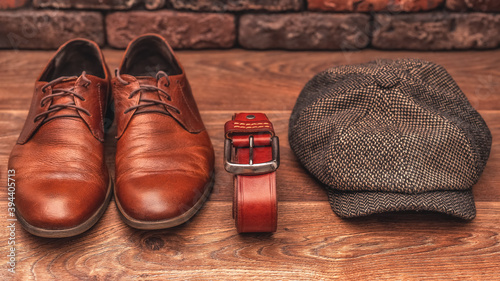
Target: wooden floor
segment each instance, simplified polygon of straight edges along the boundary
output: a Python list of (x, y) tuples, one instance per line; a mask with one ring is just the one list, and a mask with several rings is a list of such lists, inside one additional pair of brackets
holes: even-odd
[[(216, 183), (212, 195), (202, 210), (190, 222), (175, 228), (156, 231), (141, 231), (130, 228), (121, 221), (113, 201), (101, 220), (89, 231), (74, 238), (60, 239), (43, 239), (28, 234), (17, 224), (16, 236), (17, 272), (14, 276), (7, 271), (8, 244), (6, 190), (0, 191), (0, 280), (59, 280), (88, 279), (94, 280), (237, 279), (292, 279), (413, 280), (430, 279), (500, 280), (500, 50), (476, 52), (440, 52), (436, 53), (364, 51), (356, 52), (302, 52), (229, 50), (225, 51), (183, 51), (178, 53), (187, 73), (216, 152)], [(316, 73), (332, 66), (365, 62), (378, 58), (394, 58), (413, 57), (430, 60), (445, 66), (490, 127), (493, 137), (491, 156), (481, 179), (474, 188), (477, 210), (476, 220), (466, 222), (443, 215), (431, 213), (411, 213), (378, 215), (348, 220), (341, 219), (332, 212), (320, 184), (310, 177), (300, 165), (290, 149), (287, 137), (288, 119), (298, 94), (306, 82)], [(278, 173), (279, 217), (278, 231), (274, 234), (237, 234), (231, 216), (232, 176), (222, 168), (223, 124), (237, 111), (261, 111), (268, 114), (281, 138), (281, 166)], [(31, 51), (0, 51), (0, 180), (5, 187), (8, 156), (20, 132), (29, 107), (35, 80), (53, 52)], [(104, 50), (110, 70), (118, 66), (123, 51)], [(114, 146), (112, 132), (107, 137), (107, 161), (113, 172)]]

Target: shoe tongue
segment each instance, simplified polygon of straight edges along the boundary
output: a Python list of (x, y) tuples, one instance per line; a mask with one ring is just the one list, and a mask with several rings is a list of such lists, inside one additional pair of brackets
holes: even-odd
[[(61, 89), (73, 91), (76, 83), (77, 79), (76, 77), (74, 78), (69, 78), (62, 81), (52, 86), (52, 94), (63, 93), (57, 90)], [(52, 98), (52, 106), (60, 104), (69, 104), (74, 105), (75, 103), (73, 95), (69, 94), (65, 94), (67, 95), (57, 96)], [(73, 115), (79, 118), (79, 116), (75, 109), (71, 108), (63, 108), (48, 115), (47, 117), (57, 116), (64, 115)]]
[[(150, 102), (144, 101), (144, 99), (155, 100), (161, 100), (160, 95), (158, 91), (150, 90), (143, 90), (139, 93), (140, 97), (139, 104), (150, 104)], [(163, 105), (157, 104), (138, 108), (135, 113), (154, 112), (168, 113)], [(138, 81), (140, 86), (148, 86), (157, 87), (157, 81), (154, 77), (146, 76), (135, 77)]]
[(142, 85), (153, 86), (157, 87), (157, 81), (154, 77), (146, 76), (140, 76), (136, 77), (137, 80), (142, 87)]

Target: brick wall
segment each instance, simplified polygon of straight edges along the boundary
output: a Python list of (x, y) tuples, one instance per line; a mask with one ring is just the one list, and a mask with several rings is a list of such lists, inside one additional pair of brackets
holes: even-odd
[(200, 0), (0, 0), (0, 48), (37, 49), (54, 49), (70, 38), (85, 37), (96, 41), (102, 46), (106, 45), (115, 48), (125, 48), (128, 42), (136, 36), (148, 32), (154, 32), (165, 36), (174, 48), (183, 49), (226, 48), (239, 47), (251, 49), (311, 49), (344, 50), (368, 48), (426, 50), (474, 49), (496, 48), (500, 46), (500, 1), (494, 0)]

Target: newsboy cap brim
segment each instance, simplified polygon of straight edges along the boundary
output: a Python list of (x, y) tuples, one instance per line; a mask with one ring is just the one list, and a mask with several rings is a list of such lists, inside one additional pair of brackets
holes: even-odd
[(416, 194), (411, 194), (384, 192), (340, 192), (332, 189), (328, 189), (328, 195), (330, 204), (333, 211), (341, 217), (346, 218), (365, 216), (378, 213), (404, 211), (426, 211), (439, 212), (466, 220), (470, 220), (475, 217), (476, 211), (473, 194), (471, 190), (459, 191), (441, 191), (427, 192)]

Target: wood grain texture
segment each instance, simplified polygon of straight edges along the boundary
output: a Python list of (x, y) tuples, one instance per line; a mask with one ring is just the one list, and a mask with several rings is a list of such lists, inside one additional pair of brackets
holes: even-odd
[[(228, 51), (182, 51), (179, 55), (187, 73), (216, 152), (216, 183), (211, 197), (199, 214), (186, 224), (172, 229), (153, 231), (132, 230), (122, 222), (113, 201), (101, 220), (89, 231), (76, 237), (64, 239), (43, 239), (28, 234), (17, 224), (17, 272), (14, 276), (7, 272), (8, 232), (4, 230), (7, 222), (7, 196), (5, 189), (8, 156), (24, 123), (35, 80), (53, 52), (29, 51), (0, 51), (0, 180), (4, 189), (0, 194), (0, 258), (0, 264), (0, 280), (85, 280), (246, 279), (323, 280), (335, 278), (357, 280), (416, 280), (429, 279), (494, 280), (499, 278), (500, 250), (500, 80), (500, 51), (431, 53), (366, 51), (348, 53), (336, 52), (292, 52), (274, 51), (258, 52), (232, 50)], [(288, 119), (298, 94), (306, 82), (316, 73), (334, 65), (365, 62), (378, 58), (393, 58), (398, 57), (419, 57), (444, 65), (486, 121), (493, 135), (493, 144), (489, 161), (481, 178), (474, 188), (478, 212), (475, 220), (466, 222), (443, 215), (431, 213), (394, 213), (347, 220), (340, 219), (331, 210), (321, 185), (300, 166), (288, 143)], [(222, 168), (223, 125), (235, 111), (261, 111), (268, 114), (280, 137), (282, 165), (278, 172), (279, 222), (276, 234), (237, 235), (231, 215), (232, 179)], [(107, 134), (106, 151), (108, 166), (114, 171), (114, 125)], [(104, 50), (111, 70), (120, 63), (122, 51)]]
[[(370, 280), (376, 277), (383, 279), (417, 280), (431, 277), (437, 279), (449, 278), (493, 280), (497, 278), (500, 247), (500, 225), (491, 223), (500, 220), (500, 203), (478, 202), (478, 217), (469, 223), (436, 214), (391, 214), (344, 221), (332, 213), (327, 202), (280, 202), (279, 207), (279, 219), (278, 231), (274, 234), (237, 234), (231, 218), (231, 202), (209, 201), (201, 211), (187, 224), (172, 229), (153, 231), (133, 230), (120, 221), (115, 205), (111, 204), (104, 216), (96, 226), (86, 233), (73, 238), (61, 239), (45, 239), (29, 235), (23, 231), (18, 231), (18, 267), (17, 280), (69, 280), (78, 278), (98, 280), (203, 279), (300, 279), (324, 280), (334, 278), (361, 280)], [(4, 237), (0, 243), (7, 244)]]

